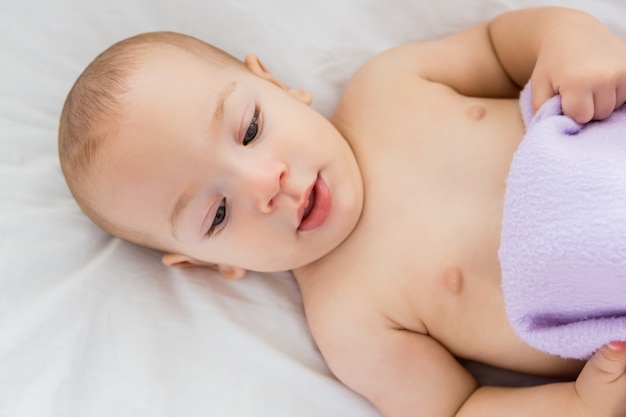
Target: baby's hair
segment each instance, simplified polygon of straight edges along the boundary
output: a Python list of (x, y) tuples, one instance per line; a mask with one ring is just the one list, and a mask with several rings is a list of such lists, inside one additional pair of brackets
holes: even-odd
[(104, 229), (117, 236), (145, 245), (145, 241), (128, 230), (122, 230), (111, 222), (90, 203), (90, 191), (89, 179), (103, 143), (114, 134), (123, 111), (125, 94), (129, 91), (128, 81), (133, 72), (139, 68), (142, 60), (147, 54), (168, 46), (178, 48), (204, 59), (209, 64), (217, 68), (237, 66), (246, 68), (243, 63), (222, 50), (193, 37), (173, 32), (151, 32), (137, 35), (123, 40), (113, 45), (100, 54), (88, 65), (77, 79), (67, 96), (60, 118), (58, 141), (59, 156), (62, 170), (72, 195), (85, 214)]

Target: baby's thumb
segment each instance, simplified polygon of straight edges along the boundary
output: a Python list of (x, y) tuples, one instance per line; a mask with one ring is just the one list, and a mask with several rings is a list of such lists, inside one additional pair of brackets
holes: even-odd
[(597, 352), (593, 356), (589, 361), (588, 365), (596, 372), (603, 382), (610, 383), (620, 378), (626, 371), (626, 342), (612, 342), (604, 346)]

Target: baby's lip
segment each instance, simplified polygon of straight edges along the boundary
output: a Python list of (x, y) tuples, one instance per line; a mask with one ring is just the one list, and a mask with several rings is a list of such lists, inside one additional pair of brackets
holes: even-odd
[(332, 195), (328, 186), (322, 178), (318, 175), (314, 183), (307, 188), (297, 212), (299, 223), (298, 230), (303, 231), (308, 231), (316, 229), (322, 225), (326, 220), (329, 214), (332, 203)]

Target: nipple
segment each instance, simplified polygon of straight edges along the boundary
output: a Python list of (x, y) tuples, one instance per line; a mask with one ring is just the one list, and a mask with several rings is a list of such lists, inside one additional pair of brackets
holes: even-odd
[(469, 107), (466, 113), (469, 117), (475, 120), (479, 120), (483, 118), (486, 114), (486, 110), (484, 106), (480, 105), (474, 105), (470, 107)]
[(444, 280), (445, 284), (449, 291), (453, 294), (460, 294), (462, 290), (463, 286), (463, 277), (461, 271), (457, 268), (453, 267), (448, 269), (444, 274)]

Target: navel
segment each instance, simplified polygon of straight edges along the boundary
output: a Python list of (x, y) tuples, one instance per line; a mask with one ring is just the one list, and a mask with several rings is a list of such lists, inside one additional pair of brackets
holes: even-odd
[(460, 294), (463, 288), (463, 278), (461, 270), (453, 266), (444, 272), (444, 281), (447, 289), (453, 294)]
[(486, 108), (482, 105), (476, 104), (478, 105), (473, 105), (469, 107), (466, 113), (471, 119), (477, 120), (481, 120), (486, 114)]

